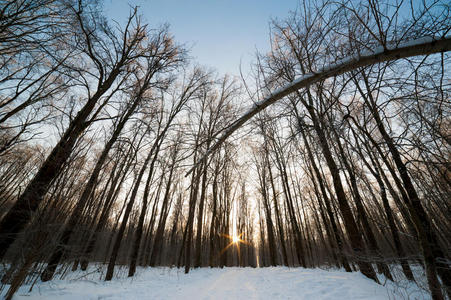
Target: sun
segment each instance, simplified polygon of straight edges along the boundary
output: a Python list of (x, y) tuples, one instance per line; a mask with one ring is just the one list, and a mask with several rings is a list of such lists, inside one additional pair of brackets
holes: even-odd
[(235, 244), (240, 242), (241, 241), (239, 236), (234, 235), (232, 238), (232, 242), (235, 243)]
[(219, 234), (229, 239), (230, 241), (230, 243), (221, 250), (219, 255), (221, 255), (231, 247), (236, 247), (239, 254), (240, 250), (240, 244), (252, 245), (250, 243), (242, 239), (241, 238), (243, 234), (244, 233), (242, 233), (238, 235), (234, 234), (233, 235), (223, 234)]

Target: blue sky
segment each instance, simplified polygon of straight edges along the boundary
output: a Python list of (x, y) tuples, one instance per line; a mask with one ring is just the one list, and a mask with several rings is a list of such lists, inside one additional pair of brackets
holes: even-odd
[(263, 52), (269, 49), (269, 22), (271, 18), (283, 18), (288, 16), (290, 10), (295, 10), (298, 0), (185, 0), (131, 0), (127, 1), (117, 0), (105, 0), (104, 5), (106, 15), (122, 24), (128, 15), (130, 6), (139, 5), (141, 14), (152, 27), (164, 23), (169, 23), (177, 41), (189, 45), (191, 49), (191, 54), (200, 64), (214, 68), (222, 74), (227, 73), (238, 76), (240, 60), (245, 74), (249, 69), (249, 65), (253, 59), (256, 48)]

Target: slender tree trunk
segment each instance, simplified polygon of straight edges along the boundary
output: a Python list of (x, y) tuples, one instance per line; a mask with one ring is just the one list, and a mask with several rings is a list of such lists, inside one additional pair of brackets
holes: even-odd
[[(203, 164), (201, 188), (201, 192), (199, 202), (199, 207), (197, 223), (197, 231), (196, 246), (195, 248), (196, 250), (194, 266), (196, 268), (201, 267), (202, 263), (202, 234), (203, 218), (204, 204), (206, 196), (207, 178), (207, 166), (208, 168), (207, 161)], [(210, 143), (207, 141), (207, 150)]]
[(276, 191), (273, 176), (271, 169), (271, 167), (268, 160), (266, 160), (269, 174), (269, 178), (273, 195), (273, 199), (275, 210), (278, 228), (279, 234), (279, 238), (282, 250), (282, 253), (283, 263), (285, 266), (289, 266), (288, 256), (286, 244), (285, 235), (283, 227), (283, 223), (281, 218), (281, 214), (279, 209), (279, 205), (277, 199)]

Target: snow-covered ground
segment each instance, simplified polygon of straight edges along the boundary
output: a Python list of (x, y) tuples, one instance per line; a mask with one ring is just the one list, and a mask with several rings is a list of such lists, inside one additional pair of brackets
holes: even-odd
[[(109, 282), (103, 282), (103, 268), (92, 267), (87, 273), (73, 272), (68, 274), (64, 280), (55, 280), (45, 283), (38, 282), (29, 294), (30, 286), (22, 286), (16, 294), (13, 299), (181, 299), (185, 300), (194, 299), (429, 299), (428, 295), (413, 284), (403, 286), (387, 283), (379, 285), (368, 279), (358, 272), (349, 273), (339, 270), (327, 270), (277, 267), (271, 268), (233, 268), (215, 269), (205, 268), (193, 270), (185, 276), (182, 269), (158, 268), (139, 268), (134, 278), (126, 278), (126, 269), (118, 270), (119, 277)], [(6, 293), (7, 286), (0, 292), (0, 297)]]

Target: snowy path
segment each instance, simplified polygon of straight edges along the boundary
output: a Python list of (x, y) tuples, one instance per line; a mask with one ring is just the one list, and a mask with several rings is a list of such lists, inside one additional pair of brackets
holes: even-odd
[[(328, 271), (317, 269), (286, 268), (278, 267), (276, 268), (235, 268), (213, 269), (206, 268), (193, 270), (186, 276), (181, 270), (167, 268), (139, 269), (136, 278), (122, 278), (107, 282), (100, 280), (101, 274), (95, 272), (81, 279), (82, 273), (76, 272), (68, 275), (68, 279), (37, 284), (31, 293), (28, 293), (29, 286), (22, 286), (13, 299), (181, 299), (185, 300), (194, 299), (383, 299), (394, 298), (389, 289), (377, 284), (358, 273), (346, 273), (342, 271)], [(424, 295), (419, 294), (411, 299), (423, 299)], [(125, 270), (118, 272), (125, 277)], [(0, 296), (5, 294), (4, 289)]]

